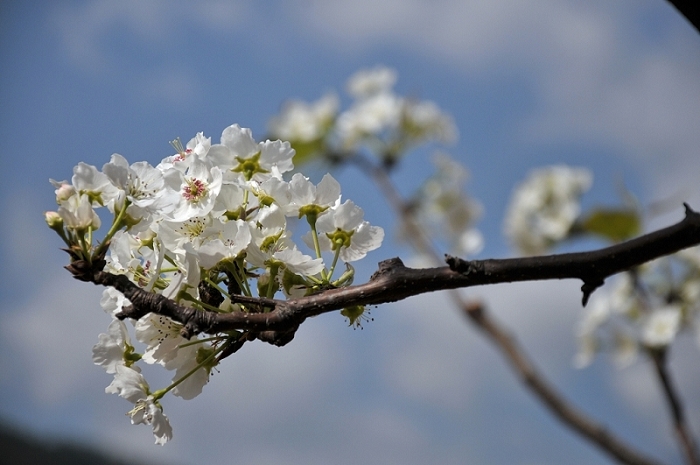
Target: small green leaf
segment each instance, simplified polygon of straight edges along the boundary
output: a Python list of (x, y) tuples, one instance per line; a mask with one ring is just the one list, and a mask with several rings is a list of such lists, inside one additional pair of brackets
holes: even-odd
[(319, 157), (324, 147), (324, 140), (322, 138), (309, 141), (291, 141), (292, 148), (296, 151), (293, 159), (295, 166), (300, 166), (308, 163)]
[(581, 223), (581, 228), (583, 231), (601, 236), (614, 242), (620, 242), (631, 238), (639, 234), (641, 229), (641, 220), (637, 211), (629, 209), (599, 208), (594, 210), (583, 219)]

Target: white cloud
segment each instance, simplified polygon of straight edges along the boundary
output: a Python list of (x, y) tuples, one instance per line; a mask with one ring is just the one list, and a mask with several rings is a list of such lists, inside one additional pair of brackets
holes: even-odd
[(55, 278), (42, 281), (33, 297), (21, 307), (0, 315), (2, 340), (8, 341), (22, 366), (28, 367), (22, 375), (30, 378), (30, 387), (33, 391), (33, 398), (39, 403), (47, 405), (69, 401), (86, 387), (84, 382), (91, 377), (89, 370), (93, 370), (91, 348), (97, 341), (97, 335), (106, 330), (110, 318), (99, 308), (101, 289), (75, 280), (67, 272), (59, 273)]
[(230, 32), (250, 18), (250, 6), (244, 1), (230, 2), (219, 0), (207, 0), (198, 2), (196, 8), (190, 8), (185, 4), (159, 0), (145, 2), (137, 0), (125, 0), (118, 2), (106, 0), (98, 0), (75, 6), (55, 7), (53, 14), (53, 24), (57, 29), (69, 58), (79, 65), (95, 71), (112, 62), (111, 49), (104, 43), (108, 36), (116, 31), (136, 36), (140, 43), (147, 47), (167, 47), (169, 39), (175, 36), (196, 34), (200, 31)]
[[(129, 80), (137, 76), (135, 87), (146, 97), (156, 96), (175, 106), (187, 105), (197, 101), (203, 93), (200, 82), (199, 63), (188, 61), (176, 64), (168, 63), (166, 58), (174, 40), (191, 35), (214, 32), (220, 35), (229, 35), (241, 26), (250, 23), (250, 6), (245, 1), (229, 2), (221, 0), (210, 0), (198, 2), (194, 8), (184, 3), (175, 3), (164, 0), (149, 1), (129, 0), (120, 1), (98, 0), (77, 6), (69, 5), (55, 6), (51, 20), (52, 24), (57, 31), (67, 59), (82, 70), (101, 77), (114, 75), (121, 76), (124, 69), (129, 68)], [(138, 47), (147, 49), (158, 58), (150, 61), (146, 69), (124, 61), (124, 56), (114, 52), (114, 42), (123, 42), (129, 47), (138, 42)]]
[(572, 35), (580, 43), (582, 31), (592, 41), (600, 30), (606, 29), (611, 24), (604, 11), (596, 11), (594, 7), (555, 1), (519, 2), (495, 1), (485, 2), (453, 0), (431, 1), (422, 0), (402, 1), (380, 1), (364, 0), (357, 2), (309, 0), (304, 8), (289, 7), (289, 14), (303, 24), (308, 34), (317, 34), (323, 43), (352, 50), (366, 49), (388, 44), (420, 52), (429, 57), (439, 57), (470, 71), (478, 71), (514, 60), (520, 65), (526, 64), (543, 51), (557, 50), (571, 44)]

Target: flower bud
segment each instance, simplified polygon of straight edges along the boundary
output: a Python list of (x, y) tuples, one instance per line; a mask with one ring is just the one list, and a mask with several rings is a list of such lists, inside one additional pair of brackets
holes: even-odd
[(59, 204), (64, 202), (77, 193), (74, 186), (70, 184), (66, 183), (61, 183), (55, 191), (56, 198), (56, 202)]
[(52, 229), (58, 231), (62, 231), (64, 223), (62, 218), (57, 212), (53, 211), (46, 211), (45, 214), (45, 220), (48, 226)]

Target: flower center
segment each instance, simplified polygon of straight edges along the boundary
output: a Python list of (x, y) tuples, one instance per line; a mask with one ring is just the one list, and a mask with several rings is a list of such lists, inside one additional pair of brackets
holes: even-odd
[(183, 197), (188, 201), (194, 203), (199, 201), (205, 196), (207, 192), (207, 188), (206, 184), (202, 181), (195, 178), (187, 179), (182, 192)]
[(187, 220), (179, 227), (179, 231), (183, 236), (188, 237), (191, 241), (202, 235), (206, 227), (204, 219), (200, 217), (195, 217)]

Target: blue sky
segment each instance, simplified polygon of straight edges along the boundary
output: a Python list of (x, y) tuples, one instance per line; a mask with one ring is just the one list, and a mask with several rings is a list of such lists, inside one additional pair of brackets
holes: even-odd
[[(326, 315), (307, 322), (290, 345), (282, 349), (254, 344), (227, 360), (200, 397), (190, 402), (168, 397), (164, 405), (176, 431), (173, 443), (157, 448), (147, 428), (128, 425), (126, 401), (102, 392), (111, 379), (91, 363), (91, 347), (110, 322), (99, 307), (100, 289), (72, 280), (61, 267), (67, 263), (58, 238), (44, 226), (42, 212), (55, 207), (49, 178), (66, 179), (80, 160), (101, 167), (114, 152), (154, 164), (172, 152), (167, 142), (177, 137), (187, 140), (201, 130), (216, 143), (223, 128), (237, 122), (262, 138), (268, 120), (287, 98), (316, 99), (328, 90), (342, 91), (347, 77), (360, 68), (383, 64), (398, 70), (397, 91), (435, 101), (455, 118), (460, 141), (444, 149), (470, 169), (469, 193), (485, 206), (479, 226), (487, 241), (480, 258), (512, 254), (502, 236), (502, 218), (513, 186), (533, 168), (557, 162), (589, 167), (596, 178), (584, 204), (614, 203), (621, 181), (645, 203), (672, 197), (674, 207), (649, 222), (650, 228), (679, 220), (682, 200), (700, 209), (698, 148), (700, 143), (700, 35), (664, 1), (526, 1), (410, 0), (185, 2), (105, 1), (4, 1), (0, 7), (0, 140), (4, 141), (0, 190), (0, 293), (0, 415), (34, 432), (86, 442), (114, 453), (176, 464), (211, 462), (302, 464), (325, 463), (598, 463), (608, 460), (554, 421), (517, 383), (496, 352), (437, 294), (374, 309), (374, 321), (362, 331), (349, 330), (340, 315)], [(542, 370), (571, 399), (640, 449), (672, 463), (681, 463), (649, 365), (641, 361), (621, 371), (603, 357), (584, 371), (572, 369), (574, 323), (581, 311), (578, 282), (518, 284), (470, 290), (468, 295), (482, 298), (538, 361)], [(379, 260), (410, 253), (391, 241), (393, 218), (375, 188), (350, 168), (336, 173), (346, 196), (365, 208), (366, 218), (388, 230), (386, 245), (366, 258), (358, 273), (366, 280)], [(673, 346), (672, 363), (696, 433), (700, 431), (700, 379), (695, 342), (689, 334)], [(421, 182), (431, 148), (414, 151), (395, 175), (405, 194)]]

